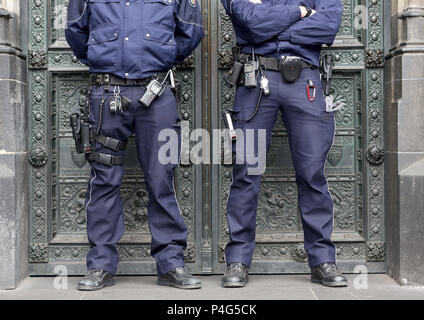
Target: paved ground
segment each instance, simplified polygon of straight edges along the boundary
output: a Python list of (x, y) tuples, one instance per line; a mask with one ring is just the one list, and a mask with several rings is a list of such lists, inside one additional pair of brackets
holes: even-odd
[(356, 275), (348, 275), (350, 288), (336, 289), (326, 288), (309, 282), (309, 276), (303, 275), (252, 275), (250, 284), (246, 288), (240, 289), (224, 289), (219, 286), (220, 276), (202, 276), (203, 290), (185, 291), (169, 288), (156, 286), (156, 277), (118, 277), (116, 286), (96, 292), (85, 293), (74, 290), (79, 278), (73, 277), (68, 278), (68, 290), (56, 290), (53, 285), (55, 278), (49, 277), (27, 278), (17, 290), (0, 291), (0, 300), (5, 299), (78, 299), (82, 300), (97, 299), (161, 299), (165, 300), (170, 299), (186, 300), (209, 299), (216, 300), (220, 299), (251, 300), (273, 299), (284, 300), (293, 300), (304, 299), (308, 300), (343, 299), (415, 299), (424, 300), (424, 287), (406, 287), (400, 286), (386, 275), (368, 275), (368, 289), (357, 290), (354, 285)]

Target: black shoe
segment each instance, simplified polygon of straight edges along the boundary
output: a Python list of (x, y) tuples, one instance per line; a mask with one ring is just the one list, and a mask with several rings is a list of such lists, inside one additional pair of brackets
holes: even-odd
[(189, 273), (186, 267), (179, 267), (174, 270), (164, 274), (158, 277), (158, 285), (165, 286), (169, 286), (181, 289), (201, 289), (201, 281)]
[(222, 286), (225, 288), (234, 288), (245, 287), (248, 282), (249, 274), (249, 269), (248, 267), (241, 263), (230, 263), (227, 267), (226, 273), (222, 279)]
[(319, 283), (325, 286), (330, 287), (347, 287), (348, 283), (346, 278), (338, 269), (335, 263), (323, 263), (311, 269), (311, 281), (314, 283)]
[(78, 286), (78, 290), (83, 291), (96, 291), (108, 286), (113, 286), (115, 283), (114, 275), (104, 270), (100, 269), (93, 269), (88, 271), (87, 275), (79, 282)]

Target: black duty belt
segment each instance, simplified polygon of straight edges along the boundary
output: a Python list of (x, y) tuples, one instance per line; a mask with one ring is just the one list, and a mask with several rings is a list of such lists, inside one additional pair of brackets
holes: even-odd
[(104, 74), (94, 73), (90, 74), (90, 83), (93, 85), (105, 86), (109, 85), (114, 86), (147, 86), (154, 78), (156, 79), (158, 78), (163, 80), (166, 76), (167, 72), (159, 73), (153, 76), (143, 79), (125, 79), (114, 75), (108, 74)]
[[(273, 57), (269, 57), (257, 55), (258, 61), (259, 61), (259, 65), (261, 65), (267, 69), (267, 70), (281, 72), (283, 67), (283, 65), (287, 58), (296, 59), (297, 59), (301, 62), (302, 68), (303, 69), (316, 69), (316, 67), (302, 60), (301, 58), (292, 56), (284, 56), (278, 59)], [(247, 61), (251, 60), (251, 55), (242, 53), (239, 60), (240, 62)]]
[[(279, 59), (271, 57), (258, 56), (258, 61), (259, 59), (259, 65), (263, 66), (268, 70), (280, 72), (282, 71), (283, 65), (287, 57), (283, 57)], [(296, 58), (301, 61), (302, 69), (314, 69), (316, 68), (312, 65), (304, 61), (300, 58)]]

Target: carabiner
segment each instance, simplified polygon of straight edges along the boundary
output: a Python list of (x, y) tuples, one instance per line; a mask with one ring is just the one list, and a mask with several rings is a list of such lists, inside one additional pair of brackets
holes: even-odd
[[(315, 101), (316, 97), (316, 87), (313, 82), (314, 81), (310, 80), (308, 81), (307, 90), (307, 96), (309, 101), (311, 102)], [(313, 93), (311, 96), (311, 87), (313, 89)]]

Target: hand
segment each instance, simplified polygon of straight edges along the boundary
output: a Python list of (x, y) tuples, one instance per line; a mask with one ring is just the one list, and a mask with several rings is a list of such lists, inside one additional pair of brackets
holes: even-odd
[[(307, 8), (303, 6), (298, 7), (300, 8), (301, 12), (301, 17), (302, 19), (305, 18), (305, 17), (307, 13)], [(312, 12), (310, 16), (311, 16), (317, 12), (316, 10), (312, 10)]]
[(260, 0), (248, 0), (252, 3), (257, 4), (262, 4), (262, 1)]
[(307, 8), (303, 6), (299, 6), (301, 13), (301, 18), (304, 18), (306, 16), (307, 12)]

